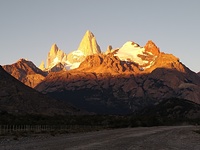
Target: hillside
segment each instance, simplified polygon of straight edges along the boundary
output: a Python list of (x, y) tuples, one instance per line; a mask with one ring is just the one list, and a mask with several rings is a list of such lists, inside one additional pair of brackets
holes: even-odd
[(22, 83), (13, 77), (9, 74), (0, 66), (0, 111), (2, 112), (6, 112), (14, 114), (32, 114), (49, 115), (62, 114), (62, 115), (79, 113), (78, 112), (78, 110), (64, 102), (56, 100), (46, 95), (42, 94), (31, 88), (26, 86)]

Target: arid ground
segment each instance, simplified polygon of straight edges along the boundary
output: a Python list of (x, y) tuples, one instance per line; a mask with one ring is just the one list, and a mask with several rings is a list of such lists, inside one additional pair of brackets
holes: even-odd
[(11, 138), (0, 138), (0, 149), (3, 150), (99, 150), (104, 149), (111, 150), (115, 149), (116, 150), (152, 150), (157, 149), (162, 150), (160, 149), (166, 150), (170, 149), (193, 150), (200, 150), (200, 134), (193, 131), (200, 129), (200, 128), (196, 126), (168, 126), (170, 127), (164, 126), (166, 127), (150, 127), (128, 128), (111, 130), (107, 130), (91, 132), (86, 133), (66, 134), (53, 136), (47, 135), (43, 135), (28, 137), (22, 137), (17, 139)]

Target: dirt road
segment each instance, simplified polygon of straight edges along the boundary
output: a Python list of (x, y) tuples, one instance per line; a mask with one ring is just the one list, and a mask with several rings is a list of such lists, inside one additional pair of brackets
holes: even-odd
[(200, 150), (200, 134), (195, 133), (194, 130), (200, 129), (200, 127), (190, 126), (175, 126), (173, 127), (166, 127), (134, 128), (129, 128), (112, 130), (108, 130), (86, 133), (71, 134), (65, 135), (53, 136), (27, 137), (22, 138), (18, 140), (6, 140), (0, 139), (0, 150), (105, 150), (153, 150), (157, 149), (162, 150)]

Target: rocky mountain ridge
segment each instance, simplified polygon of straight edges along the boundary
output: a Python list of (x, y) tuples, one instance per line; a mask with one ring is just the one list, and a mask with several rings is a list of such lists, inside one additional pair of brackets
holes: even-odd
[(42, 82), (47, 74), (48, 73), (44, 72), (38, 68), (30, 61), (24, 59), (20, 59), (15, 63), (10, 65), (6, 65), (2, 66), (5, 71), (6, 71), (14, 77), (26, 85), (33, 88), (41, 82)]
[(51, 70), (56, 65), (59, 63), (65, 63), (67, 60), (67, 54), (65, 54), (62, 50), (61, 51), (55, 43), (52, 45), (47, 57), (47, 67), (46, 65), (47, 70)]
[[(70, 115), (79, 113), (79, 110), (69, 105), (65, 102), (54, 99), (46, 95), (42, 94), (31, 88), (26, 86), (16, 79), (9, 74), (0, 66), (0, 112), (5, 112), (13, 114), (24, 114), (22, 115), (29, 114), (50, 115), (66, 115), (66, 114)], [(25, 60), (20, 60), (23, 61)]]
[(78, 72), (66, 71), (51, 73), (47, 76), (43, 82), (38, 85), (35, 89), (41, 92), (71, 103), (79, 108), (85, 109), (92, 112), (101, 113), (130, 113), (149, 105), (153, 105), (158, 102), (164, 99), (174, 97), (179, 98), (183, 98), (192, 101), (196, 103), (200, 103), (199, 99), (200, 95), (200, 79), (195, 74), (187, 74), (174, 70), (164, 68), (155, 69), (151, 74), (145, 74), (138, 76), (131, 74), (117, 74), (115, 75), (107, 73)]
[(200, 72), (196, 73), (200, 76)]
[[(140, 47), (133, 42), (129, 42), (126, 51), (133, 48), (142, 49), (137, 55), (133, 52), (133, 58), (124, 59), (124, 57), (119, 57), (123, 52), (118, 53), (120, 49), (107, 54), (98, 54), (87, 56), (85, 60), (80, 64), (79, 68), (73, 70), (50, 73), (35, 89), (43, 93), (45, 93), (65, 101), (65, 100), (80, 108), (93, 112), (100, 113), (131, 113), (150, 105), (153, 105), (165, 99), (173, 97), (177, 98), (186, 99), (194, 102), (200, 104), (200, 77), (195, 73), (190, 70), (179, 61), (179, 59), (171, 54), (166, 54), (160, 51), (156, 45), (151, 40), (145, 45), (146, 49)], [(143, 61), (148, 64), (141, 64), (137, 62), (138, 59), (141, 63)], [(139, 58), (134, 59), (136, 56)]]
[(100, 54), (101, 52), (100, 46), (98, 44), (94, 35), (91, 31), (88, 30), (83, 37), (79, 45), (78, 49), (73, 51), (68, 54), (64, 53), (64, 51), (60, 50), (56, 44), (54, 43), (51, 47), (47, 57), (47, 63), (45, 68), (44, 62), (41, 63), (40, 68), (41, 70), (45, 71), (51, 71), (55, 72), (64, 69), (70, 70), (71, 69), (78, 68), (81, 62), (83, 62), (86, 57), (90, 55), (96, 54)]
[[(148, 41), (144, 47), (132, 41), (128, 41), (120, 49), (114, 49), (110, 45), (105, 53), (101, 53), (100, 49), (93, 34), (91, 32), (87, 31), (79, 47), (79, 49), (69, 54), (66, 54), (58, 48), (56, 44), (53, 45), (49, 53), (48, 57), (50, 69), (47, 69), (47, 72), (39, 71), (43, 76), (39, 80), (35, 81), (36, 78), (31, 79), (27, 82), (33, 82), (36, 84), (26, 84), (27, 77), (16, 77), (25, 84), (35, 88), (38, 91), (60, 100), (65, 101), (81, 109), (96, 113), (105, 114), (124, 114), (133, 113), (143, 108), (155, 105), (161, 102), (165, 99), (174, 98), (189, 100), (200, 105), (200, 77), (188, 68), (176, 57), (172, 54), (167, 54), (160, 51), (160, 50), (153, 41)], [(14, 69), (14, 72), (18, 72), (19, 76), (21, 69)], [(33, 65), (29, 65), (29, 67), (34, 67)], [(13, 69), (7, 69), (8, 72)], [(14, 76), (17, 73), (13, 73)]]

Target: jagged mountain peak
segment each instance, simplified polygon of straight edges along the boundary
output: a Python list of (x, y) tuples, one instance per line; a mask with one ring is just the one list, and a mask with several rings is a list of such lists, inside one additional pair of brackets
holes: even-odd
[(96, 39), (94, 35), (91, 31), (87, 30), (81, 41), (79, 46), (77, 50), (73, 51), (67, 55), (67, 60), (68, 66), (67, 64), (66, 68), (73, 69), (78, 68), (81, 62), (83, 62), (87, 56), (95, 54), (100, 54), (101, 52), (99, 45), (97, 43)]
[[(180, 59), (174, 56), (175, 55), (169, 54), (161, 53), (159, 49), (155, 44), (155, 43), (150, 40), (147, 43), (144, 47), (142, 47), (138, 44), (132, 41), (129, 41), (124, 44), (121, 48), (115, 50), (111, 50), (109, 49), (107, 53), (103, 54), (96, 54), (95, 56), (87, 57), (80, 66), (80, 69), (85, 71), (96, 72), (104, 72), (119, 73), (123, 73), (127, 72), (135, 74), (139, 74), (150, 73), (157, 68), (160, 68), (175, 69), (182, 72), (185, 72), (185, 66), (178, 60)], [(96, 62), (101, 62), (99, 63)]]
[(16, 63), (9, 65), (4, 65), (3, 68), (6, 71), (14, 77), (26, 85), (32, 87), (34, 87), (44, 79), (46, 75), (46, 73), (41, 70), (40, 69), (36, 67), (34, 63), (25, 59), (21, 59), (16, 62)]
[(87, 30), (85, 34), (85, 36), (91, 37), (95, 37), (93, 33), (89, 30)]
[(157, 56), (160, 52), (159, 48), (157, 47), (155, 43), (151, 40), (149, 40), (144, 47), (146, 51), (150, 52), (155, 55)]
[(47, 57), (47, 62), (46, 69), (49, 70), (59, 63), (65, 63), (67, 60), (67, 54), (65, 54), (62, 50), (61, 51), (55, 43), (51, 46), (51, 47)]
[(49, 53), (50, 57), (51, 55), (55, 55), (58, 51), (59, 49), (56, 43), (53, 43), (50, 49)]
[(107, 49), (105, 53), (106, 54), (108, 54), (112, 52), (113, 48), (111, 45), (108, 45)]
[(138, 44), (132, 41), (128, 41), (116, 52), (115, 56), (119, 57), (120, 60), (125, 61), (130, 61), (135, 63), (139, 65), (142, 69), (147, 69), (151, 67), (154, 63), (157, 57), (157, 55), (153, 55), (155, 54), (151, 52), (152, 48), (150, 47), (149, 49), (151, 50), (146, 50), (146, 48), (144, 47), (142, 47)]
[(3, 68), (11, 67), (15, 68), (14, 67), (18, 69), (20, 68), (28, 72), (34, 72), (41, 73), (42, 75), (42, 71), (38, 68), (37, 68), (33, 62), (23, 58), (22, 58), (17, 61), (17, 62), (10, 65), (4, 65)]
[(79, 45), (78, 50), (80, 50), (85, 54), (83, 55), (87, 55), (85, 56), (95, 54), (101, 53), (101, 50), (99, 45), (98, 44), (94, 35), (91, 31), (87, 30), (81, 41)]
[[(78, 67), (80, 63), (84, 61), (85, 57), (89, 55), (97, 54), (101, 53), (100, 47), (99, 46), (94, 35), (91, 31), (87, 30), (81, 41), (79, 46), (77, 50), (70, 52), (72, 53), (67, 54), (63, 52), (63, 51), (59, 49), (56, 43), (54, 43), (51, 47), (49, 52), (47, 58), (46, 68), (44, 69), (44, 65), (42, 64), (41, 69), (44, 70), (51, 71), (56, 70), (62, 70), (63, 68), (69, 69), (73, 69)], [(61, 66), (64, 67), (59, 69), (58, 66)], [(63, 65), (56, 65), (60, 63)], [(56, 68), (54, 67), (58, 68), (52, 70), (52, 68)]]

